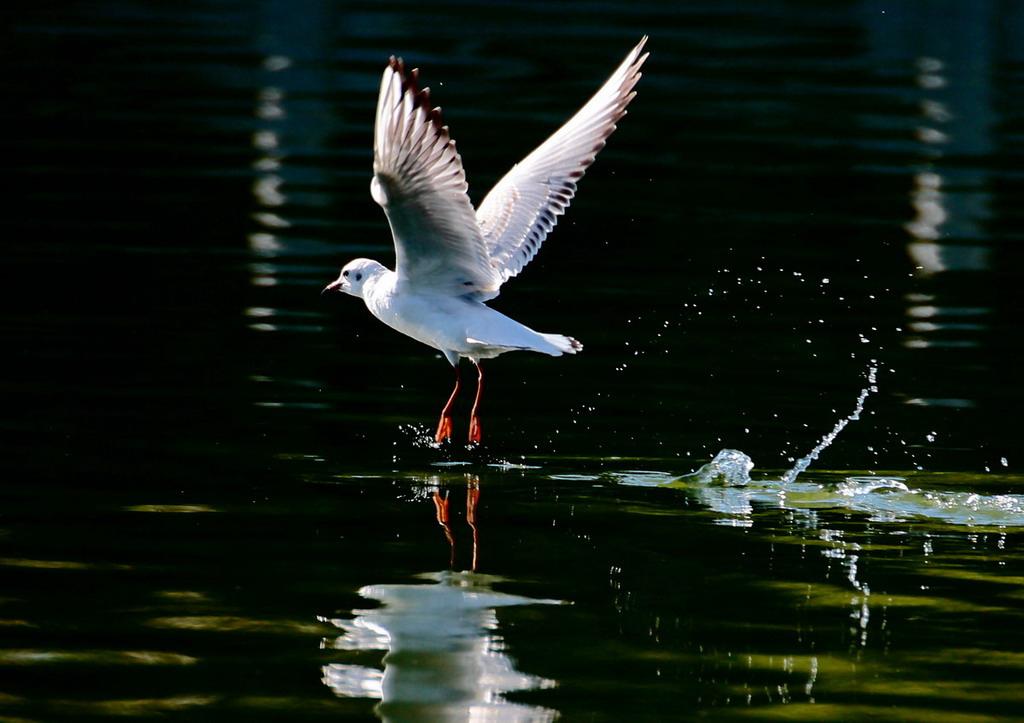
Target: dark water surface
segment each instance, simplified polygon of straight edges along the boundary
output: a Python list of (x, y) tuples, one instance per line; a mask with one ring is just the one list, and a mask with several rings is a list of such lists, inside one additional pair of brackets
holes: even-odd
[[(0, 490), (0, 720), (553, 720), (1019, 720), (1024, 706), (1024, 481), (1021, 473), (1020, 282), (1024, 224), (1024, 5), (991, 0), (915, 2), (431, 3), (80, 1), (7, 5), (0, 13), (0, 86), (5, 134), (3, 456)], [(571, 114), (646, 32), (651, 53), (635, 101), (542, 253), (493, 305), (536, 329), (571, 334), (587, 346), (576, 358), (511, 353), (489, 364), (482, 447), (427, 442), (452, 379), (443, 358), (378, 324), (356, 299), (318, 297), (346, 259), (367, 254), (391, 263), (390, 234), (368, 191), (377, 82), (389, 54), (420, 67), (459, 143), (474, 198)], [(754, 459), (749, 479), (743, 456), (687, 478), (724, 448)], [(455, 411), (459, 439), (468, 420), (468, 400)], [(801, 475), (791, 470), (818, 445), (820, 452)], [(449, 524), (438, 525), (438, 507), (447, 494)]]

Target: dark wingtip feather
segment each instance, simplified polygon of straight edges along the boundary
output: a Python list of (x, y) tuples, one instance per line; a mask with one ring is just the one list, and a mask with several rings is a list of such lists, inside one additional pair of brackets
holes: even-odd
[(419, 83), (419, 69), (415, 68), (406, 73), (402, 57), (390, 56), (389, 67), (398, 74), (401, 80), (401, 88), (403, 96), (407, 93), (412, 94), (415, 106), (423, 112), (426, 116), (438, 135), (449, 136), (448, 127), (442, 124), (440, 107), (431, 107), (430, 87), (420, 88)]

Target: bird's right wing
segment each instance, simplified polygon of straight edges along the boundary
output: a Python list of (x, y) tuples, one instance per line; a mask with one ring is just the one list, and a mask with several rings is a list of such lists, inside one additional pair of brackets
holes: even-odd
[(461, 159), (440, 117), (440, 108), (430, 108), (429, 88), (419, 89), (417, 71), (406, 74), (401, 60), (392, 57), (382, 79), (375, 128), (374, 177), (371, 184), (372, 197), (384, 208), (393, 233), (399, 282), (410, 289), (450, 295), (472, 294), (482, 298), (491, 298), (497, 294), (501, 282), (488, 254), (467, 193), (467, 185)]
[(635, 95), (633, 88), (641, 76), (640, 68), (649, 54), (641, 52), (647, 40), (645, 35), (590, 101), (556, 132), (505, 175), (482, 202), (476, 214), (489, 254), (502, 282), (518, 274), (534, 256), (569, 204), (576, 191), (577, 183), (616, 127), (615, 123), (625, 115), (626, 107)]

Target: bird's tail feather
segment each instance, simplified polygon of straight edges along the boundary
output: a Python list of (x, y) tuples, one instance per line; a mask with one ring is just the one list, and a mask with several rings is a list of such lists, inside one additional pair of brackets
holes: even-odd
[(557, 334), (539, 333), (542, 338), (563, 353), (574, 354), (582, 350), (583, 345), (574, 338)]

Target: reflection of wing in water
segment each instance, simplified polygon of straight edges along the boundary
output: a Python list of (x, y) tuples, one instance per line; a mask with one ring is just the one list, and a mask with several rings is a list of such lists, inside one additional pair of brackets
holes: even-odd
[(437, 584), (370, 585), (359, 590), (361, 595), (382, 602), (381, 608), (353, 611), (354, 618), (328, 620), (346, 632), (337, 639), (324, 644), (331, 649), (356, 651), (385, 650), (384, 671), (357, 665), (337, 663), (324, 666), (324, 682), (340, 697), (380, 697), (379, 714), (384, 721), (430, 720), (451, 721), (551, 721), (557, 714), (551, 709), (508, 702), (501, 696), (505, 692), (553, 687), (554, 681), (520, 672), (504, 652), (495, 611), (496, 607), (531, 604), (555, 604), (559, 601), (526, 598), (493, 591), (488, 586), (498, 578), (468, 573), (439, 573), (424, 575)]

